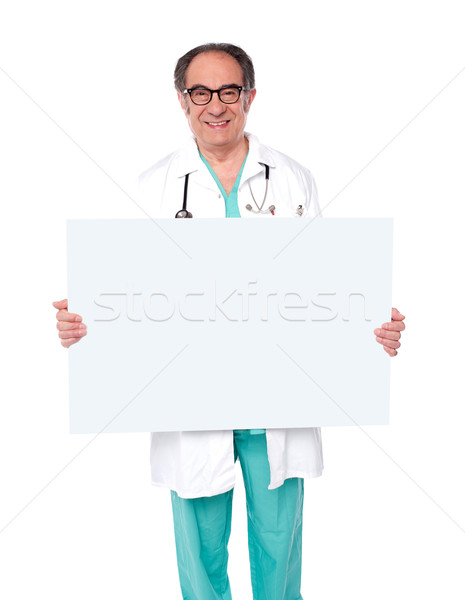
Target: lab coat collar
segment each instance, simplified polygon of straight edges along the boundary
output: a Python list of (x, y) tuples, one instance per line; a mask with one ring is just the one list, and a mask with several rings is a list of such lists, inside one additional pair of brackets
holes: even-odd
[(271, 168), (275, 168), (275, 163), (271, 153), (268, 148), (260, 143), (257, 137), (249, 133), (245, 133), (246, 136), (249, 142), (249, 152), (241, 179), (241, 185), (254, 176), (263, 172), (264, 170), (263, 165), (267, 165)]
[[(263, 165), (266, 164), (271, 168), (275, 168), (275, 164), (272, 156), (267, 147), (261, 144), (258, 140), (256, 136), (246, 132), (245, 134), (249, 143), (249, 152), (242, 176), (241, 180), (241, 184), (257, 174), (263, 172)], [(204, 165), (200, 157), (197, 145), (194, 136), (189, 141), (180, 151), (178, 155), (178, 163), (176, 171), (178, 177), (184, 177), (186, 174), (200, 171), (202, 174)], [(205, 171), (208, 175), (207, 181), (211, 182), (211, 176), (206, 169)]]
[(176, 173), (177, 177), (183, 177), (188, 174), (198, 171), (202, 162), (200, 158), (198, 148), (194, 137), (191, 137), (186, 145), (180, 149), (178, 153)]

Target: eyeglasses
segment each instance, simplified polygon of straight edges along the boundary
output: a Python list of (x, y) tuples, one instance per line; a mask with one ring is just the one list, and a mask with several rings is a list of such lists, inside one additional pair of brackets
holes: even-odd
[(241, 86), (231, 86), (213, 90), (202, 87), (197, 87), (184, 90), (184, 94), (188, 93), (193, 103), (197, 105), (207, 105), (211, 100), (214, 93), (217, 93), (220, 101), (226, 104), (231, 104), (235, 103), (239, 100), (241, 92), (244, 88)]

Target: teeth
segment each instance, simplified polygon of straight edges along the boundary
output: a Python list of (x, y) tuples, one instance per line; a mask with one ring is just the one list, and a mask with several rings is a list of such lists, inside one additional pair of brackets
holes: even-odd
[(215, 126), (216, 125), (222, 125), (227, 123), (227, 121), (224, 121), (220, 122), (210, 122), (207, 124)]

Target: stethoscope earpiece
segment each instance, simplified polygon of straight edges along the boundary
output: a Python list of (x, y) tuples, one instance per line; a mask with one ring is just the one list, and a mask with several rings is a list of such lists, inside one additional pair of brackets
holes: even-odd
[(276, 209), (274, 205), (271, 205), (266, 209), (259, 208), (258, 210), (254, 210), (252, 206), (250, 204), (246, 204), (246, 209), (256, 214), (264, 214), (270, 212), (273, 216)]

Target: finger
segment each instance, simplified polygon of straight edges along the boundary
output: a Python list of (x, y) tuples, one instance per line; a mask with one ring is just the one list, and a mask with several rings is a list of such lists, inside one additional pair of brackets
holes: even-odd
[(57, 321), (56, 328), (61, 331), (72, 330), (86, 329), (86, 325), (84, 323), (80, 322)]
[(66, 310), (60, 310), (56, 313), (56, 317), (58, 321), (78, 322), (82, 322), (82, 317), (79, 315), (74, 313), (70, 313)]
[(87, 331), (84, 329), (78, 329), (80, 330), (60, 331), (58, 335), (62, 339), (69, 339), (74, 338), (79, 339), (86, 335), (87, 335)]
[(389, 331), (385, 329), (382, 329), (378, 328), (374, 330), (374, 334), (379, 337), (391, 340), (399, 340), (401, 336), (401, 333), (397, 331)]
[(397, 355), (397, 351), (394, 349), (384, 346), (384, 350), (392, 357), (396, 356)]
[(382, 325), (382, 329), (392, 331), (404, 331), (405, 329), (405, 324), (401, 321), (392, 321), (394, 322), (385, 323)]
[(66, 348), (68, 348), (75, 343), (79, 341), (80, 341), (81, 338), (68, 338), (70, 339), (63, 340), (61, 341), (61, 345)]
[(386, 338), (378, 337), (377, 335), (376, 340), (377, 342), (384, 345), (386, 347), (394, 349), (398, 349), (401, 345), (399, 341), (391, 340), (387, 340)]
[(66, 299), (65, 299), (58, 301), (54, 301), (52, 304), (55, 308), (60, 309), (68, 309), (68, 300)]
[(392, 307), (391, 314), (391, 318), (396, 321), (405, 319), (405, 316), (400, 313), (397, 308)]

